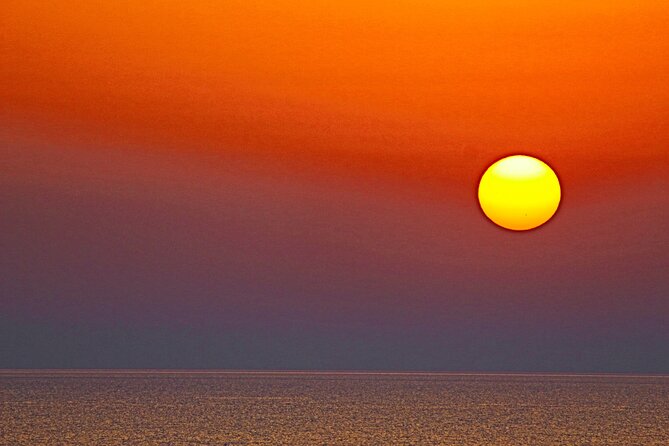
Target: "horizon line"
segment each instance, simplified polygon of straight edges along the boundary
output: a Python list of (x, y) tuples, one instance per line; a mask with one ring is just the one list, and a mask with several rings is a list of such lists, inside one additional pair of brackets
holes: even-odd
[(392, 375), (400, 376), (405, 375), (432, 376), (549, 376), (559, 377), (613, 377), (636, 378), (669, 378), (669, 374), (663, 373), (613, 372), (570, 372), (548, 371), (439, 371), (411, 370), (340, 370), (282, 369), (212, 369), (164, 368), (0, 368), (0, 375), (21, 374), (43, 374), (47, 373), (58, 374), (154, 374), (158, 375), (163, 374), (236, 375), (242, 374), (253, 375)]

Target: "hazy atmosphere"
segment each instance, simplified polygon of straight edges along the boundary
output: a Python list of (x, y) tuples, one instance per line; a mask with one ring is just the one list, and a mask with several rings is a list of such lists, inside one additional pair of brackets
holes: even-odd
[[(0, 12), (0, 368), (160, 368), (608, 372), (669, 373), (669, 35), (667, 2), (533, 2), (363, 2), (301, 2), (267, 1), (160, 3), (121, 1), (102, 5), (9, 1)], [(549, 162), (560, 178), (564, 198), (554, 218), (536, 230), (520, 233), (499, 229), (483, 216), (475, 195), (479, 179), (486, 166), (509, 153), (531, 154)]]

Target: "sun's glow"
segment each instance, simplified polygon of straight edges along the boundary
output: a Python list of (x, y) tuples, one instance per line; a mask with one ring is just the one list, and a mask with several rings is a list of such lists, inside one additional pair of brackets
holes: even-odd
[(514, 155), (502, 159), (492, 164), (483, 175), (480, 181), (478, 192), (479, 202), (482, 210), (488, 218), (501, 227), (512, 230), (521, 231), (535, 228), (547, 222), (557, 211), (561, 197), (561, 190), (558, 178), (554, 171), (544, 162), (536, 158), (524, 155)]

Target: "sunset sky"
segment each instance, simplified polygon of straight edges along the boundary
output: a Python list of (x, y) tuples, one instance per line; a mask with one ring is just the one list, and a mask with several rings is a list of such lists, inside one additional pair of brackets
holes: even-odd
[[(0, 9), (0, 367), (187, 368), (628, 372), (669, 373), (669, 1), (651, 1), (294, 1), (7, 1)], [(552, 166), (560, 178), (563, 197), (555, 218), (536, 230), (518, 233), (495, 227), (480, 211), (475, 193), (480, 176), (491, 163), (514, 152), (536, 156)]]

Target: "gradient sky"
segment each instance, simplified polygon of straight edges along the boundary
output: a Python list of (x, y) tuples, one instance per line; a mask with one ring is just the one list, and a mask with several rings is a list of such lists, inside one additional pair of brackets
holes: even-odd
[[(0, 11), (0, 367), (117, 367), (635, 372), (669, 373), (669, 4), (665, 1), (288, 1), (201, 1), (179, 2), (9, 0)], [(478, 179), (488, 164), (510, 153), (532, 154), (551, 164), (562, 180), (563, 202), (553, 221), (532, 232), (516, 233), (497, 228), (482, 215), (475, 196)]]

